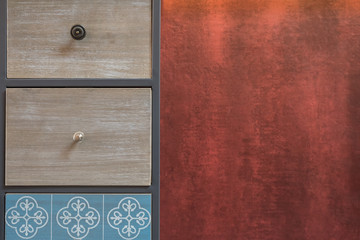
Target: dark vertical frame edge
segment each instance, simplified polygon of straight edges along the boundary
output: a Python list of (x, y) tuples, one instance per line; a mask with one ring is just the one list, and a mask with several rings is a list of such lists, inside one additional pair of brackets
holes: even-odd
[(152, 240), (160, 240), (160, 59), (161, 45), (160, 47), (161, 39), (161, 0), (153, 0), (152, 5), (152, 14), (153, 18), (152, 25), (152, 71), (152, 97), (153, 101), (152, 116), (152, 129), (153, 127), (152, 136), (152, 184), (153, 188), (152, 195), (152, 213), (153, 217), (152, 232)]
[(5, 141), (4, 143), (5, 135), (5, 100), (6, 78), (6, 65), (7, 31), (7, 0), (0, 0), (0, 79), (1, 98), (0, 103), (0, 122), (1, 126), (0, 139), (1, 164), (0, 165), (0, 222), (0, 240), (5, 240), (5, 191), (4, 187), (5, 181), (4, 175), (5, 177)]

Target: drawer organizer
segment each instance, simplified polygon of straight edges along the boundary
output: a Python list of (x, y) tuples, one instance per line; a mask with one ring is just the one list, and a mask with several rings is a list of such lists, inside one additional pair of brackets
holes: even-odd
[(44, 0), (9, 0), (0, 2), (0, 89), (3, 96), (0, 100), (0, 119), (4, 127), (0, 134), (2, 157), (0, 167), (0, 240), (62, 240), (66, 239), (79, 240), (159, 240), (159, 221), (160, 113), (160, 0), (66, 0), (62, 1)]

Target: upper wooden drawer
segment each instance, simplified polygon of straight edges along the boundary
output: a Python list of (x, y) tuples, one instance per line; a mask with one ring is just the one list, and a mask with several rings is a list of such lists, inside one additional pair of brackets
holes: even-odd
[[(6, 93), (6, 132), (5, 185), (143, 185), (151, 185), (151, 89), (145, 88), (134, 89), (86, 88), (32, 88), (28, 89), (16, 88), (9, 88)], [(78, 142), (76, 132), (81, 132), (85, 135), (83, 140)]]
[[(151, 78), (152, 61), (151, 20), (151, 0), (52, 0), (8, 0), (7, 78)], [(81, 40), (74, 40), (70, 33), (72, 27), (78, 24), (82, 25), (86, 31), (86, 37)]]

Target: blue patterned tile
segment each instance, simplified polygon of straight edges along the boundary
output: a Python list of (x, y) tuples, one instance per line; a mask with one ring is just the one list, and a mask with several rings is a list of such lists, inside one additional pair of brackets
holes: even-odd
[(105, 195), (105, 199), (104, 203), (106, 216), (105, 233), (105, 239), (119, 239), (130, 240), (134, 239), (143, 240), (151, 240), (151, 199), (150, 195), (142, 195)]
[(102, 225), (100, 224), (102, 220), (102, 216), (101, 216), (103, 204), (102, 203), (103, 199), (102, 195), (53, 195), (53, 222), (57, 223), (53, 225), (53, 240), (76, 239), (102, 239)]
[(51, 206), (50, 208), (51, 199), (50, 195), (27, 195), (7, 194), (6, 197), (6, 211), (5, 220), (6, 224), (5, 235), (6, 240), (35, 239), (50, 239), (51, 234), (50, 230), (51, 226), (51, 212)]
[(28, 195), (18, 194), (6, 194), (6, 228), (5, 230), (6, 240), (19, 240), (23, 239), (44, 240), (62, 240), (66, 239), (83, 240), (151, 240), (151, 194), (110, 194), (106, 195), (94, 194), (32, 194)]

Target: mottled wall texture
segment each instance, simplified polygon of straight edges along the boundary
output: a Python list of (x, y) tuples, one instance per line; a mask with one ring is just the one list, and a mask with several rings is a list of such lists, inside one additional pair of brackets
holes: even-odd
[(295, 239), (328, 240), (360, 240), (360, 0), (162, 0), (161, 123), (161, 240), (291, 240)]

